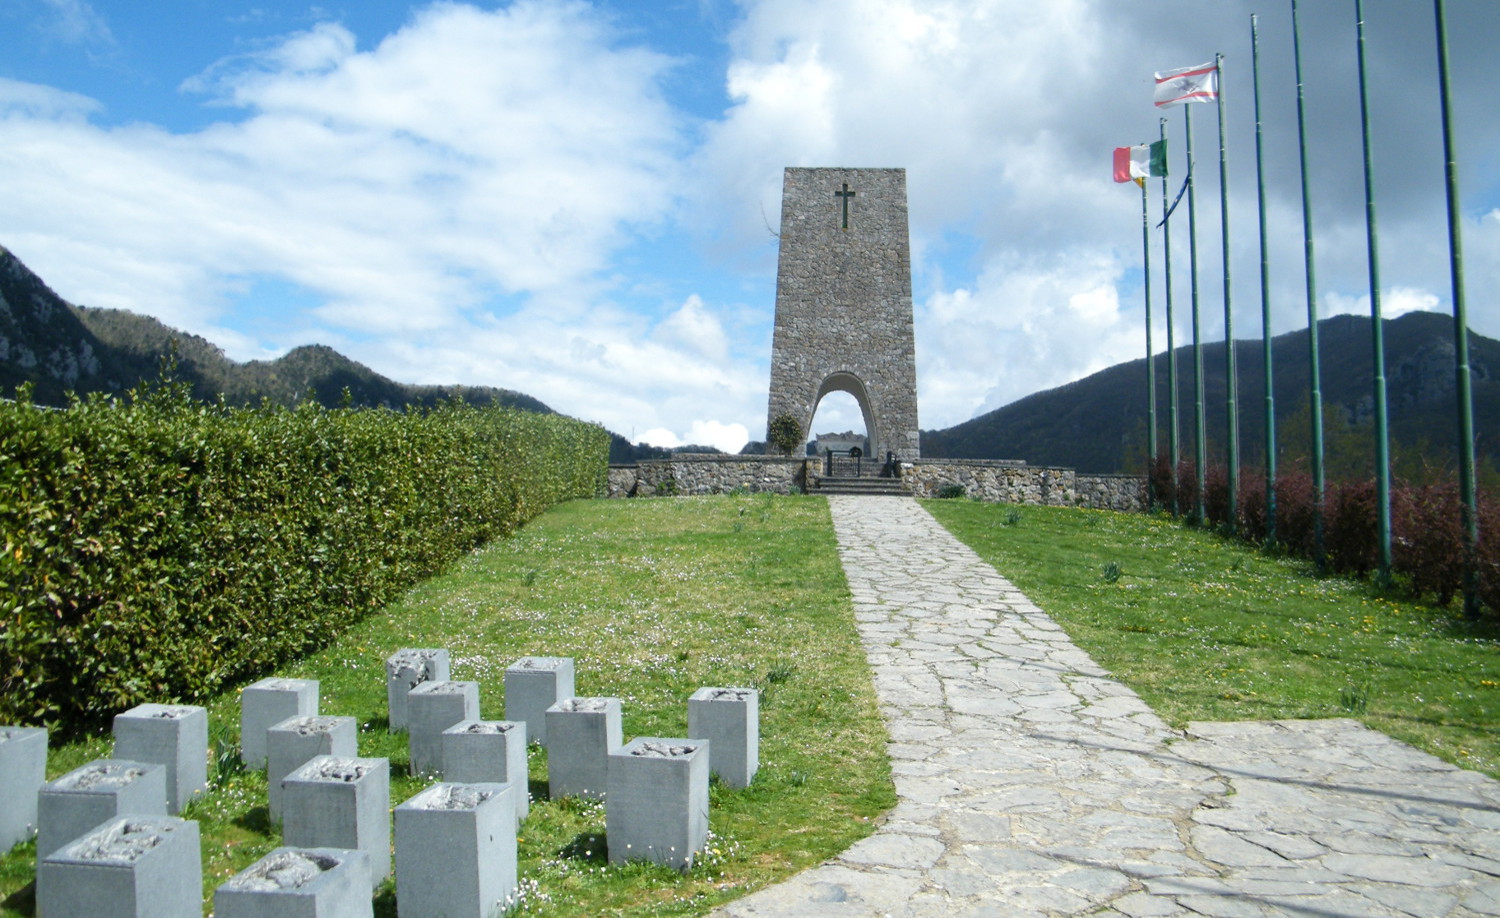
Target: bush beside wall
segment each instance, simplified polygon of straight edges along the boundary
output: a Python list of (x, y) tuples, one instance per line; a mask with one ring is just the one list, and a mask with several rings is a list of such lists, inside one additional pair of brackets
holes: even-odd
[(489, 539), (506, 534), (554, 503), (603, 490), (609, 435), (599, 427), (556, 416), (452, 404), (428, 411), (328, 410), (319, 407), (236, 409), (193, 402), (176, 387), (116, 402), (93, 398), (58, 412), (13, 402), (0, 405), (0, 721), (65, 728), (90, 724), (141, 701), (198, 700), (315, 649), (399, 592)]

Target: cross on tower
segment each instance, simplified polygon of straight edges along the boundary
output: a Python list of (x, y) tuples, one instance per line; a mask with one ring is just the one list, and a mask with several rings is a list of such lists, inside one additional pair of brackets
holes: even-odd
[(835, 196), (841, 198), (842, 208), (842, 229), (847, 231), (849, 224), (849, 207), (850, 199), (858, 193), (850, 190), (847, 182), (842, 184), (842, 190), (833, 192)]

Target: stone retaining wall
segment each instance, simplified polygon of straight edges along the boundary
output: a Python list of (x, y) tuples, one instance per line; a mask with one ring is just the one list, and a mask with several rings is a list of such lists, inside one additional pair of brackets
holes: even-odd
[[(1144, 478), (1136, 475), (1080, 475), (1068, 468), (1032, 466), (1016, 461), (925, 459), (903, 464), (903, 479), (910, 493), (920, 497), (937, 497), (947, 485), (962, 485), (966, 497), (983, 501), (1058, 506), (1073, 506), (1135, 512), (1144, 510)], [(822, 472), (822, 459), (683, 453), (664, 460), (648, 460), (632, 466), (610, 466), (608, 498), (728, 493), (737, 490), (748, 492), (805, 493)]]
[(647, 460), (632, 466), (611, 466), (608, 471), (609, 483), (607, 496), (611, 498), (729, 493), (736, 490), (785, 494), (805, 493), (808, 463), (818, 461), (799, 458), (681, 453), (664, 460)]

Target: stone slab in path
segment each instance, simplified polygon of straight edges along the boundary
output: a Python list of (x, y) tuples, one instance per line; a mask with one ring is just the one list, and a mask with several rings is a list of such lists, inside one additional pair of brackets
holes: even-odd
[(876, 833), (824, 864), (723, 907), (718, 918), (889, 916), (957, 918), (1095, 915), (1135, 918), (1274, 916), (1500, 916), (1500, 782), (1464, 771), (1349, 720), (1191, 724), (1185, 732), (1171, 730), (1130, 689), (1115, 681), (1023, 594), (942, 527), (916, 501), (881, 497), (831, 497), (830, 503), (855, 613), (891, 737), (890, 753), (899, 802)]

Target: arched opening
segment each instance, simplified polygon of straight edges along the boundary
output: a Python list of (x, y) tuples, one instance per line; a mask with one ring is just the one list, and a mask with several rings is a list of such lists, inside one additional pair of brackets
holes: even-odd
[(814, 406), (813, 416), (807, 427), (810, 453), (822, 454), (829, 448), (845, 453), (856, 448), (862, 456), (870, 456), (877, 447), (877, 433), (864, 384), (850, 373), (835, 373), (827, 378), (820, 387)]

